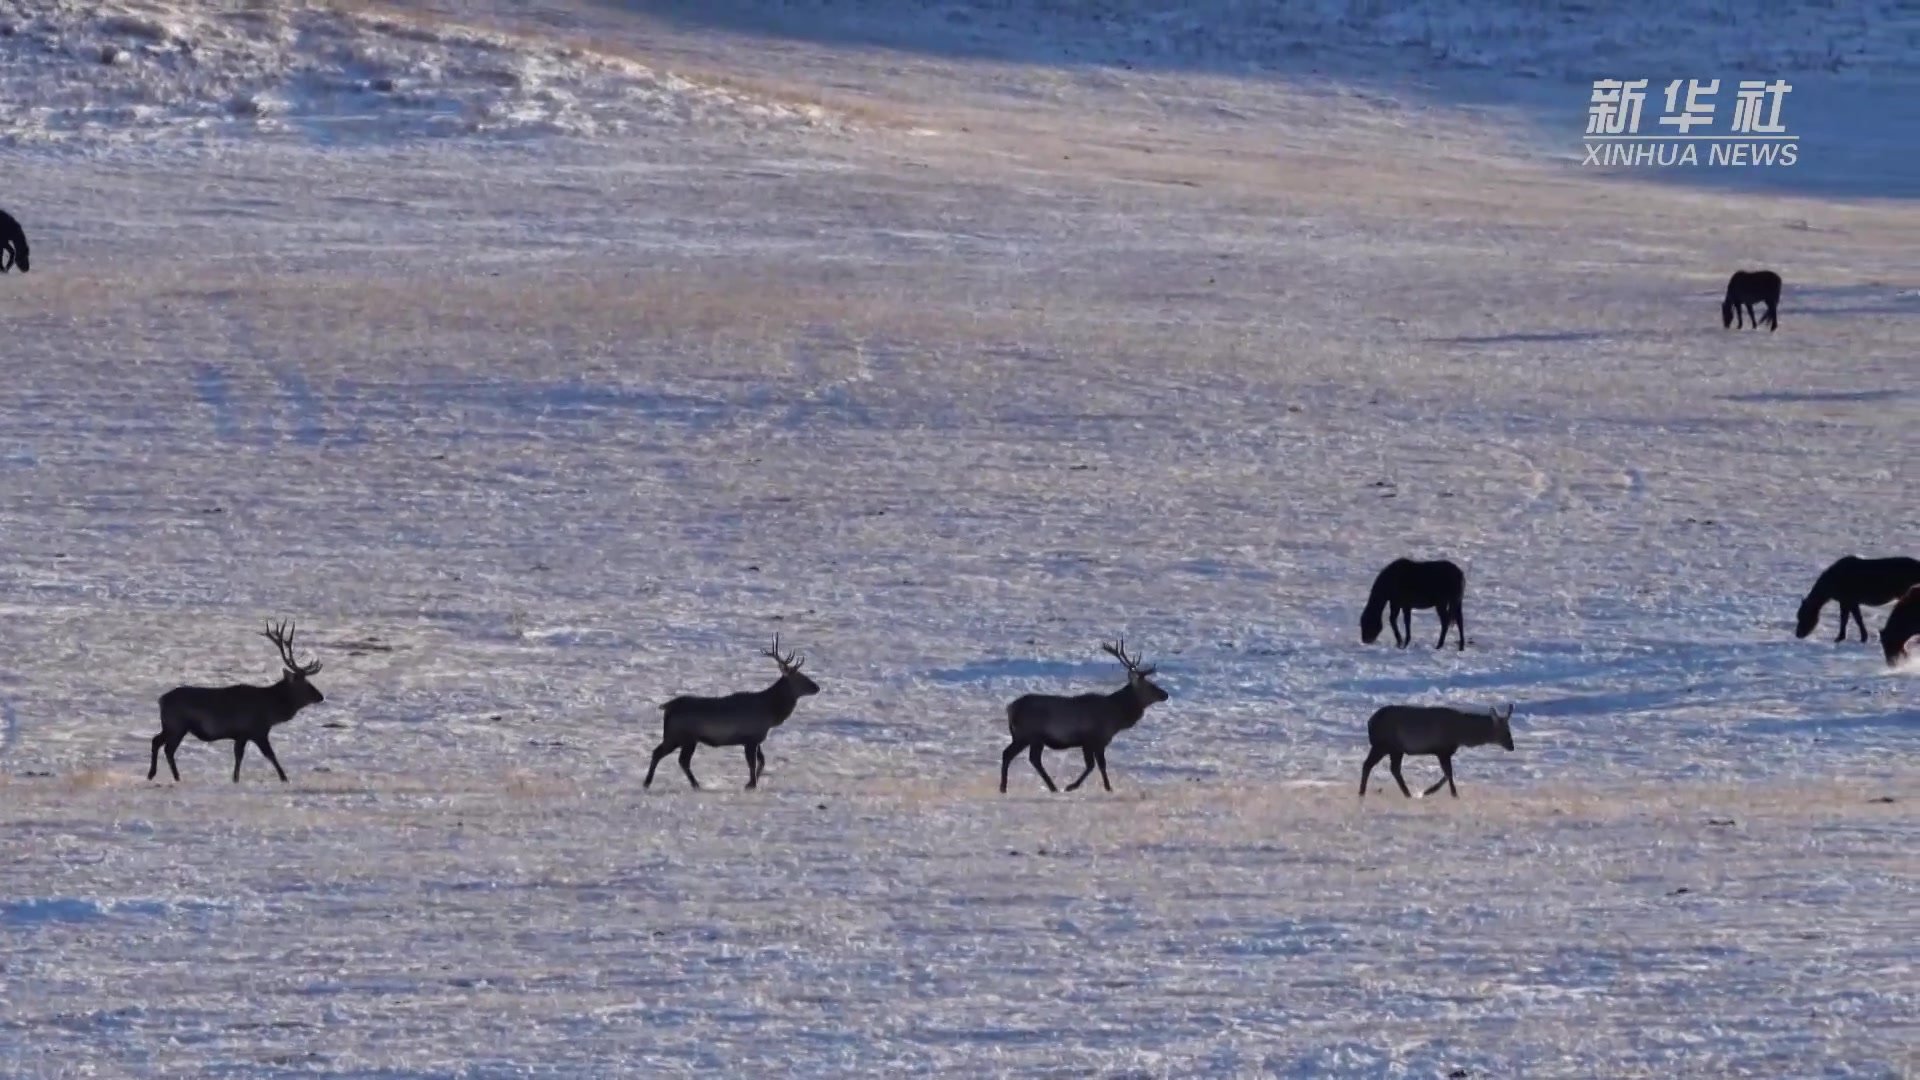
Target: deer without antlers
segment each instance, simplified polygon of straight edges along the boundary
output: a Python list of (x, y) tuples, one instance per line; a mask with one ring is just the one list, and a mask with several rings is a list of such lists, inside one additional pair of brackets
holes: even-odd
[(1503, 713), (1495, 708), (1482, 713), (1439, 706), (1390, 705), (1378, 709), (1368, 720), (1370, 751), (1363, 765), (1359, 794), (1364, 798), (1371, 769), (1383, 758), (1389, 759), (1391, 774), (1405, 796), (1412, 797), (1400, 769), (1405, 755), (1433, 755), (1439, 760), (1444, 776), (1423, 792), (1423, 797), (1432, 795), (1444, 784), (1456, 799), (1452, 763), (1453, 754), (1465, 746), (1498, 745), (1511, 752), (1514, 748), (1510, 726), (1513, 706), (1510, 702)]
[(1149, 705), (1169, 699), (1166, 691), (1151, 681), (1155, 666), (1140, 667), (1139, 658), (1126, 656), (1123, 640), (1101, 647), (1124, 665), (1129, 679), (1125, 686), (1109, 694), (1087, 693), (1072, 696), (1026, 694), (1007, 705), (1007, 720), (1012, 741), (1004, 751), (999, 792), (1005, 793), (1011, 762), (1024, 750), (1049, 791), (1059, 790), (1041, 763), (1044, 749), (1081, 749), (1085, 766), (1081, 775), (1066, 787), (1067, 791), (1077, 790), (1097, 766), (1105, 790), (1112, 791), (1106, 767), (1105, 750), (1116, 734), (1136, 725)]
[(317, 661), (303, 665), (296, 660), (293, 648), (294, 625), (289, 621), (276, 627), (269, 623), (263, 635), (275, 644), (285, 669), (279, 682), (266, 686), (243, 684), (217, 688), (182, 686), (168, 692), (159, 698), (162, 731), (152, 739), (152, 757), (148, 779), (155, 779), (162, 750), (176, 783), (180, 778), (174, 753), (189, 733), (204, 742), (234, 740), (234, 782), (238, 782), (246, 744), (255, 743), (285, 783), (288, 779), (269, 741), (270, 729), (293, 718), (302, 708), (325, 701), (323, 694), (307, 680), (323, 666)]
[(780, 654), (778, 633), (771, 648), (762, 654), (776, 661), (781, 675), (772, 685), (758, 691), (744, 691), (716, 697), (687, 695), (676, 697), (663, 704), (663, 739), (655, 750), (642, 788), (650, 787), (658, 765), (666, 755), (679, 750), (679, 765), (694, 789), (701, 787), (689, 765), (698, 746), (742, 746), (749, 769), (748, 789), (756, 788), (766, 760), (761, 746), (772, 729), (784, 723), (802, 697), (819, 693), (819, 685), (800, 671), (805, 658)]

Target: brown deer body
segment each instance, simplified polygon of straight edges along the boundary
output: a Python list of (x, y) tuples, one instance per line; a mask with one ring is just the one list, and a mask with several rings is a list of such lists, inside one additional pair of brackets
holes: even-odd
[(264, 633), (278, 648), (285, 669), (279, 682), (266, 686), (242, 684), (216, 688), (182, 686), (168, 692), (159, 699), (162, 731), (153, 737), (149, 781), (156, 777), (162, 750), (175, 781), (180, 780), (174, 753), (188, 734), (203, 742), (234, 740), (233, 782), (238, 782), (246, 744), (255, 743), (284, 783), (289, 781), (270, 743), (270, 729), (293, 718), (304, 707), (324, 702), (324, 695), (307, 680), (322, 669), (318, 661), (303, 666), (294, 659), (292, 623), (283, 623), (278, 629), (270, 625)]
[(1045, 749), (1081, 749), (1085, 767), (1079, 777), (1067, 786), (1066, 791), (1076, 790), (1097, 766), (1105, 790), (1112, 791), (1106, 767), (1105, 750), (1115, 735), (1136, 725), (1149, 705), (1168, 700), (1168, 693), (1150, 680), (1155, 667), (1140, 668), (1138, 659), (1125, 656), (1123, 639), (1116, 644), (1103, 644), (1103, 649), (1121, 661), (1128, 673), (1127, 685), (1109, 694), (1089, 693), (1071, 696), (1028, 694), (1015, 699), (1006, 709), (1011, 742), (1004, 751), (999, 791), (1005, 793), (1011, 762), (1024, 750), (1049, 791), (1059, 790), (1045, 769), (1041, 760)]
[(650, 787), (660, 761), (678, 749), (680, 767), (694, 789), (701, 787), (689, 765), (698, 746), (743, 746), (749, 770), (748, 789), (755, 788), (766, 763), (762, 745), (772, 729), (782, 724), (793, 712), (800, 698), (819, 693), (818, 685), (800, 671), (804, 658), (780, 655), (777, 633), (771, 649), (764, 654), (778, 663), (781, 675), (773, 684), (759, 691), (742, 691), (718, 697), (686, 695), (676, 697), (663, 704), (663, 741), (655, 748), (643, 788)]
[(1363, 767), (1359, 794), (1364, 798), (1371, 769), (1383, 758), (1390, 758), (1391, 774), (1406, 797), (1412, 796), (1400, 770), (1404, 755), (1434, 755), (1440, 762), (1444, 777), (1422, 793), (1430, 796), (1445, 784), (1455, 798), (1459, 797), (1453, 781), (1452, 757), (1462, 746), (1499, 745), (1511, 752), (1514, 748), (1510, 731), (1511, 703), (1503, 714), (1493, 709), (1484, 714), (1443, 707), (1394, 705), (1383, 707), (1374, 713), (1368, 723), (1370, 751)]

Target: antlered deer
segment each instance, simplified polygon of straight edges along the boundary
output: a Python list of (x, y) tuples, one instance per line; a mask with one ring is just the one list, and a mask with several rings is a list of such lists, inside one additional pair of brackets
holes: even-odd
[(775, 660), (781, 674), (773, 684), (759, 691), (744, 691), (716, 697), (685, 695), (673, 698), (663, 705), (664, 738), (655, 750), (642, 788), (650, 787), (660, 761), (678, 749), (680, 766), (693, 788), (701, 787), (689, 764), (698, 746), (743, 746), (749, 770), (748, 790), (755, 788), (766, 763), (761, 745), (773, 728), (782, 724), (793, 712), (800, 698), (819, 693), (818, 685), (800, 671), (804, 658), (780, 655), (778, 633), (770, 650), (762, 654)]
[(155, 779), (162, 750), (176, 783), (181, 778), (174, 759), (177, 748), (189, 733), (202, 742), (235, 741), (233, 780), (237, 783), (247, 742), (255, 743), (285, 783), (288, 779), (268, 739), (272, 728), (293, 718), (302, 708), (325, 701), (323, 694), (307, 680), (322, 669), (320, 661), (299, 665), (293, 652), (294, 627), (289, 621), (276, 628), (270, 624), (263, 634), (276, 645), (284, 665), (283, 675), (277, 683), (266, 686), (240, 684), (218, 688), (182, 686), (165, 693), (159, 700), (162, 731), (153, 738), (149, 780)]
[(1085, 765), (1082, 774), (1065, 788), (1069, 792), (1077, 789), (1097, 766), (1105, 790), (1112, 791), (1106, 768), (1105, 749), (1117, 733), (1135, 726), (1149, 705), (1168, 700), (1168, 693), (1150, 680), (1156, 668), (1139, 666), (1139, 659), (1126, 657), (1123, 639), (1115, 644), (1103, 644), (1102, 648), (1124, 664), (1128, 677), (1127, 685), (1109, 694), (1088, 693), (1072, 696), (1037, 694), (1022, 695), (1007, 706), (1007, 719), (1012, 741), (1004, 752), (999, 792), (1006, 792), (1010, 763), (1024, 750), (1049, 791), (1059, 790), (1041, 763), (1044, 749), (1081, 749)]

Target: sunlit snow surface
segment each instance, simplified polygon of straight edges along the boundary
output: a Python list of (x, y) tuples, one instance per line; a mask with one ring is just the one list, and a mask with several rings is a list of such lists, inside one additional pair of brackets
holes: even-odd
[[(1867, 644), (1791, 637), (1795, 604), (1830, 560), (1916, 550), (1920, 210), (1908, 199), (1839, 203), (1821, 194), (1912, 183), (1911, 135), (1886, 114), (1804, 114), (1853, 140), (1794, 197), (1743, 195), (1712, 179), (1600, 177), (1571, 164), (1586, 88), (1556, 78), (1577, 49), (1534, 34), (1511, 109), (1465, 100), (1461, 71), (1388, 37), (1376, 59), (1432, 74), (1431, 93), (1174, 61), (1144, 45), (1130, 71), (1109, 40), (1042, 59), (1015, 47), (1053, 24), (1004, 26), (999, 53), (971, 56), (1005, 5), (925, 5), (905, 41), (741, 32), (724, 19), (638, 19), (614, 4), (445, 5), (390, 33), (385, 9), (278, 8), (272, 33), (227, 8), (31, 3), (6, 16), (1, 200), (33, 238), (33, 273), (0, 277), (0, 1027), (0, 1075), (729, 1076), (1909, 1076), (1920, 1064), (1919, 684)], [(1098, 643), (1125, 634), (1172, 694), (1108, 752), (1116, 790), (1048, 796), (1024, 761), (996, 794), (1007, 699), (1120, 685)], [(327, 700), (276, 732), (288, 786), (252, 754), (236, 787), (226, 744), (182, 747), (182, 784), (144, 780), (160, 692), (273, 677), (265, 619), (293, 617)], [(639, 790), (667, 697), (765, 686), (776, 629), (822, 686), (771, 739), (758, 792), (738, 750), (702, 750), (696, 794), (669, 761)], [(1456, 759), (1460, 799), (1404, 800), (1383, 768), (1355, 799), (1367, 714), (1396, 701), (1514, 705), (1515, 752), (1478, 747)], [(1435, 652), (1432, 612), (1416, 614), (1414, 648), (1358, 644), (1358, 612), (1373, 573), (1403, 553), (1466, 566), (1468, 650)], [(387, 105), (294, 92), (346, 69), (342, 41), (386, 65), (357, 79), (438, 71), (433, 99)], [(1721, 330), (1717, 300), (1730, 269), (1765, 265), (1787, 277), (1778, 333)], [(29, 27), (93, 45), (127, 33), (157, 46), (91, 99)], [(187, 39), (221, 63), (200, 82), (157, 68)], [(1728, 62), (1797, 63), (1741, 23)], [(1703, 14), (1658, 71), (1717, 40)], [(288, 104), (221, 112), (241, 91)]]

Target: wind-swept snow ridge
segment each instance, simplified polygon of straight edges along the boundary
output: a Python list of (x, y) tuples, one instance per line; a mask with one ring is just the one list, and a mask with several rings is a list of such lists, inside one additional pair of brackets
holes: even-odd
[(818, 105), (757, 98), (734, 88), (712, 86), (569, 43), (514, 36), (371, 10), (348, 10), (307, 3), (76, 3), (59, 0), (24, 0), (0, 18), (0, 140), (20, 144), (165, 138), (276, 135), (326, 142), (454, 135), (616, 135), (655, 126), (713, 125), (750, 129), (834, 126), (830, 112)]

